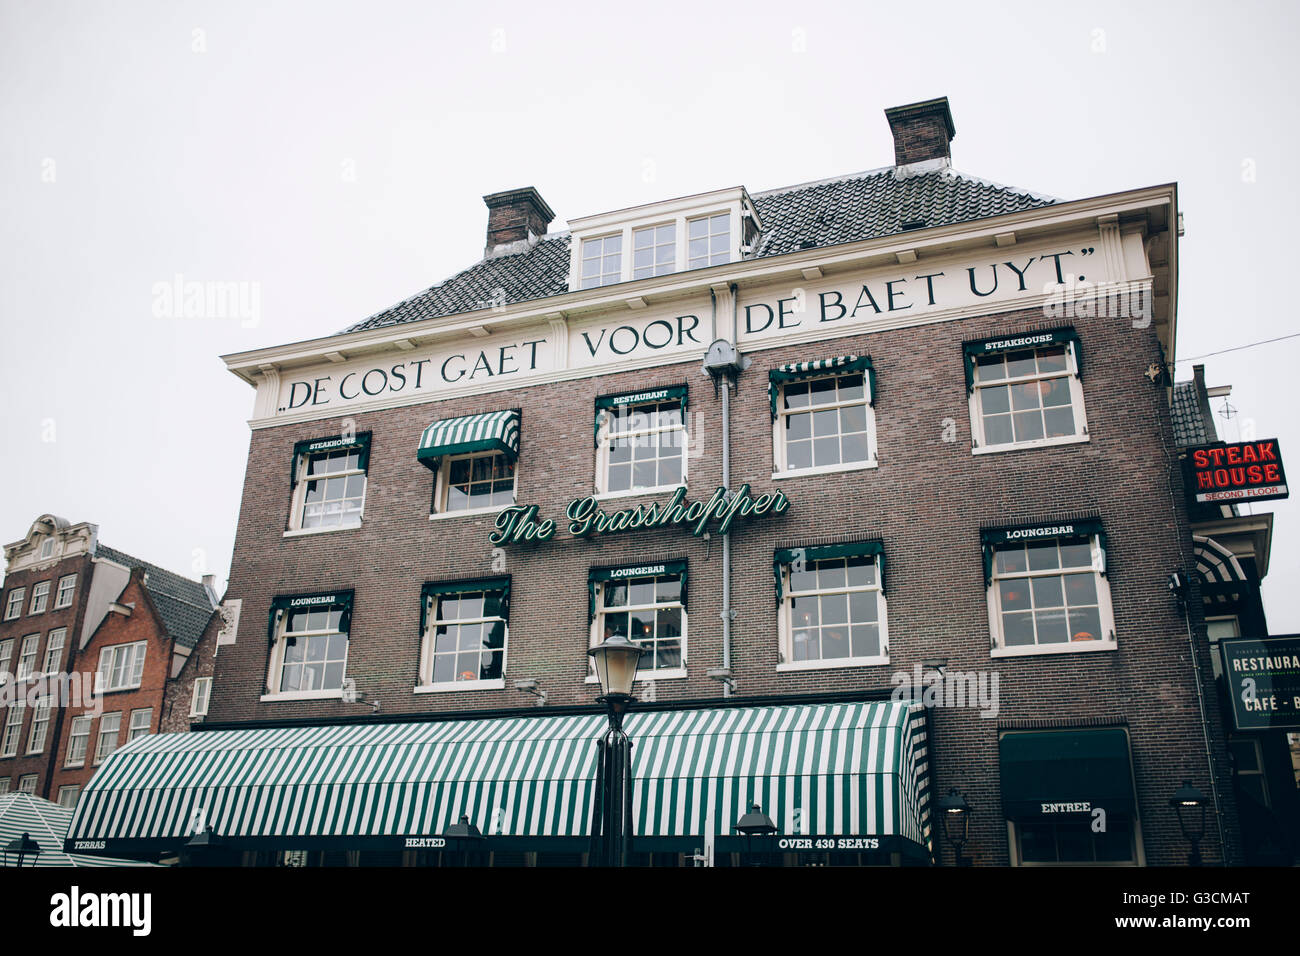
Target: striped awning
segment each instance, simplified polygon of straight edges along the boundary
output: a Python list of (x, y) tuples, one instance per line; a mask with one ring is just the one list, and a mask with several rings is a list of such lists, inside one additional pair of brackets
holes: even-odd
[[(139, 737), (109, 756), (83, 793), (68, 838), (103, 841), (105, 852), (140, 847), (171, 848), (208, 825), (228, 846), (402, 848), (410, 838), (437, 837), (464, 813), (491, 839), (588, 838), (591, 830), (597, 745), (608, 724), (603, 713), (278, 729), (207, 731)], [(633, 712), (624, 724), (632, 741), (635, 837), (698, 844), (708, 823), (716, 834), (728, 835), (751, 802), (757, 802), (785, 835), (882, 837), (881, 845), (930, 857), (928, 766), (925, 711), (914, 701), (882, 701)]]
[(1193, 535), (1194, 552), (1198, 573), (1201, 579), (1203, 595), (1206, 599), (1224, 603), (1239, 599), (1242, 585), (1248, 584), (1248, 576), (1231, 550), (1209, 537)]
[(422, 433), (417, 453), (418, 459), (428, 467), (436, 468), (438, 459), (444, 456), (494, 450), (504, 452), (512, 461), (518, 457), (520, 434), (520, 411), (513, 409), (434, 421)]
[[(35, 858), (35, 866), (111, 867), (148, 866), (154, 865), (135, 861), (76, 853), (65, 852), (64, 843), (74, 811), (42, 798), (23, 793), (0, 794), (0, 846), (4, 846), (26, 834), (40, 846), (40, 853)], [(23, 865), (32, 863), (29, 857)], [(12, 857), (9, 865), (15, 865)]]
[(814, 377), (857, 372), (864, 372), (866, 379), (866, 395), (869, 403), (873, 406), (876, 399), (876, 383), (875, 372), (870, 356), (844, 355), (831, 358), (812, 360), (782, 365), (769, 372), (769, 397), (773, 421), (777, 418), (780, 388), (784, 383)]

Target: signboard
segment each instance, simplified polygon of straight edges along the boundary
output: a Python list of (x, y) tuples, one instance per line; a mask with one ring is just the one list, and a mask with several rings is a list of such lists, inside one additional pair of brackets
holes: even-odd
[(1300, 729), (1300, 634), (1256, 639), (1225, 639), (1219, 641), (1236, 727), (1241, 730)]
[(1189, 456), (1190, 481), (1198, 503), (1213, 503), (1262, 500), (1288, 497), (1288, 489), (1277, 440), (1270, 439), (1203, 447), (1192, 449)]

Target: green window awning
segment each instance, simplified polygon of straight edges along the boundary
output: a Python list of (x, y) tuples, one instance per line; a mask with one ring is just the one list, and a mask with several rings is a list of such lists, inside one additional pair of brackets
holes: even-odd
[(1041, 524), (980, 529), (986, 587), (991, 586), (993, 577), (994, 554), (997, 547), (1009, 541), (1023, 542), (1075, 536), (1098, 536), (1101, 555), (1101, 574), (1106, 575), (1107, 538), (1100, 520), (1096, 519), (1066, 520)]
[(1121, 727), (1064, 731), (1016, 731), (1004, 733), (999, 742), (999, 749), (1003, 814), (1009, 819), (1049, 820), (1072, 814), (1091, 814), (1093, 809), (1101, 808), (1108, 814), (1135, 812), (1135, 802), (1127, 732)]
[[(590, 838), (598, 740), (609, 729), (604, 713), (589, 713), (157, 734), (135, 738), (107, 758), (83, 792), (67, 834), (69, 841), (95, 841), (103, 854), (178, 849), (199, 826), (210, 826), (222, 845), (233, 848), (404, 848), (406, 839), (438, 836), (464, 813), (497, 848), (521, 848), (547, 838)], [(728, 837), (751, 802), (757, 802), (785, 835), (876, 836), (883, 848), (931, 859), (927, 718), (924, 708), (912, 700), (634, 711), (625, 718), (632, 749), (634, 839), (667, 841), (687, 851), (699, 845), (706, 827)]]
[(341, 591), (306, 594), (280, 595), (273, 598), (268, 618), (268, 642), (274, 644), (280, 624), (285, 614), (292, 611), (341, 609), (343, 612), (339, 629), (346, 633), (349, 629), (354, 593), (351, 589)]
[(641, 404), (674, 401), (681, 401), (682, 418), (684, 423), (688, 402), (688, 388), (685, 384), (681, 385), (598, 396), (595, 401), (595, 414), (594, 435), (598, 445), (602, 423), (609, 414), (618, 415), (622, 409)]
[(1014, 350), (1063, 344), (1067, 344), (1072, 350), (1075, 363), (1075, 374), (1082, 374), (1082, 355), (1076, 330), (1072, 328), (1057, 328), (1021, 333), (1016, 335), (970, 340), (963, 343), (965, 378), (968, 395), (974, 390), (975, 369), (977, 357), (996, 354)]
[(876, 399), (876, 375), (870, 356), (844, 355), (832, 358), (813, 360), (783, 365), (769, 372), (769, 398), (773, 422), (777, 419), (780, 388), (784, 383), (833, 374), (844, 374), (862, 371), (866, 377), (868, 403), (873, 407)]
[(496, 450), (505, 453), (512, 461), (517, 459), (519, 451), (521, 414), (518, 408), (441, 420), (431, 423), (422, 433), (417, 454), (418, 459), (429, 468), (436, 469), (438, 460), (444, 456)]
[(349, 451), (356, 450), (359, 454), (358, 467), (363, 471), (367, 471), (371, 440), (371, 432), (366, 431), (352, 435), (339, 435), (321, 439), (306, 440), (295, 443), (291, 468), (291, 485), (296, 485), (298, 478), (298, 468), (305, 456), (337, 451)]
[(681, 602), (683, 609), (687, 609), (687, 561), (683, 559), (656, 562), (650, 561), (639, 564), (614, 567), (593, 568), (589, 572), (588, 588), (589, 594), (589, 621), (594, 620), (598, 587), (605, 582), (628, 578), (659, 576), (679, 576), (681, 583)]
[(863, 542), (845, 543), (797, 548), (779, 549), (774, 552), (773, 571), (776, 587), (776, 597), (778, 605), (782, 600), (784, 592), (784, 569), (800, 559), (807, 561), (840, 558), (875, 557), (877, 561), (881, 592), (885, 592), (886, 559), (882, 540), (872, 540)]

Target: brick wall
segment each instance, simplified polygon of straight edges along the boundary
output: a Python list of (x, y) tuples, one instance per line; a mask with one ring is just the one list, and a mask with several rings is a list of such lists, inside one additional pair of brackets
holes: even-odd
[[(786, 514), (755, 519), (733, 534), (733, 669), (741, 695), (890, 689), (890, 675), (928, 658), (947, 658), (950, 669), (999, 673), (1002, 721), (1113, 717), (1129, 727), (1147, 863), (1170, 864), (1185, 860), (1186, 847), (1166, 800), (1184, 777), (1210, 793), (1186, 624), (1165, 583), (1170, 570), (1190, 567), (1190, 541), (1179, 477), (1164, 457), (1172, 438), (1165, 390), (1143, 377), (1149, 362), (1160, 360), (1154, 329), (1134, 330), (1126, 320), (1079, 318), (1088, 443), (972, 456), (961, 340), (1022, 332), (1046, 325), (1040, 312), (1028, 311), (886, 331), (827, 343), (754, 352), (733, 404), (733, 486), (747, 481), (757, 493), (780, 488), (792, 501)], [(700, 541), (681, 528), (617, 533), (593, 540), (572, 539), (562, 521), (567, 502), (593, 492), (592, 403), (597, 394), (689, 383), (691, 423), (704, 453), (690, 462), (690, 499), (705, 498), (720, 482), (720, 402), (695, 360), (684, 364), (354, 415), (356, 428), (373, 432), (364, 524), (358, 529), (284, 539), (293, 443), (339, 433), (342, 418), (253, 431), (228, 596), (244, 600), (238, 640), (218, 657), (210, 720), (305, 718), (324, 721), (370, 714), (367, 706), (336, 701), (262, 702), (268, 659), (267, 610), (275, 594), (347, 588), (356, 590), (347, 676), (386, 713), (466, 711), (529, 706), (533, 700), (508, 688), (512, 679), (536, 678), (555, 704), (591, 703), (597, 693), (586, 677), (588, 568), (684, 556), (690, 561), (689, 678), (656, 682), (657, 700), (716, 698), (722, 690), (704, 671), (721, 663), (720, 540)], [(434, 476), (415, 459), (416, 439), (430, 420), (510, 407), (523, 409), (518, 498), (562, 525), (550, 543), (509, 546), (507, 571), (513, 579), (506, 690), (415, 695), (421, 582), (489, 574), (491, 516), (428, 520)], [(981, 524), (1048, 520), (1084, 511), (1101, 516), (1109, 538), (1108, 573), (1119, 649), (1113, 652), (991, 659), (979, 533)], [(826, 537), (883, 539), (888, 557), (890, 665), (779, 674), (772, 551)], [(875, 412), (880, 466), (873, 470), (773, 481), (767, 371), (780, 363), (853, 352), (872, 355), (880, 383)], [(981, 863), (1008, 863), (1006, 824), (1000, 809), (997, 755), (998, 720), (981, 719), (976, 710), (940, 710), (934, 714), (934, 795), (960, 786), (976, 810), (968, 853)], [(1208, 657), (1195, 594), (1192, 602), (1200, 659)], [(1219, 759), (1224, 761), (1217, 709), (1209, 707)], [(612, 511), (644, 500), (630, 497), (603, 506)], [(1218, 858), (1211, 824), (1205, 856)]]

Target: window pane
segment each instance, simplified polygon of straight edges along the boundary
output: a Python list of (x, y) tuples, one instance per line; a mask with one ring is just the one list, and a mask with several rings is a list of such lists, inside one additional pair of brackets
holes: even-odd
[(799, 442), (786, 446), (787, 469), (792, 470), (812, 467), (812, 442)]
[(848, 629), (844, 624), (823, 629), (821, 636), (822, 640), (822, 659), (835, 659), (846, 658), (850, 656), (849, 633)]
[(1032, 587), (1033, 601), (1035, 608), (1061, 607), (1064, 605), (1062, 587), (1062, 578), (1057, 576), (1047, 576), (1032, 579)]
[(1029, 570), (1033, 571), (1048, 570), (1059, 567), (1057, 544), (1053, 538), (1048, 540), (1031, 542), (1027, 544)]
[(980, 394), (982, 410), (986, 415), (1004, 413), (1010, 411), (1010, 398), (1008, 386), (996, 386), (980, 389)]
[(1029, 612), (1016, 612), (1002, 615), (1004, 639), (1006, 646), (1025, 646), (1034, 644), (1033, 614)]
[(1008, 377), (1013, 378), (1036, 374), (1035, 354), (1033, 350), (1011, 352), (1006, 355)]
[(1067, 640), (1065, 611), (1061, 609), (1052, 609), (1038, 612), (1036, 616), (1038, 629), (1038, 644), (1062, 643)]
[(1083, 608), (1071, 608), (1068, 613), (1069, 617), (1070, 641), (1078, 641), (1099, 640), (1103, 638), (1099, 612), (1096, 607), (1085, 607)]
[(1055, 346), (1037, 349), (1038, 363), (1038, 371), (1044, 373), (1064, 371), (1067, 367), (1065, 346)]
[(866, 433), (844, 435), (842, 442), (841, 462), (846, 463), (864, 461), (869, 461), (869, 445)]
[(868, 558), (850, 558), (847, 562), (847, 583), (849, 587), (863, 587), (874, 586), (876, 581), (876, 567), (874, 559)]
[(996, 415), (984, 418), (985, 441), (987, 445), (1000, 445), (1013, 443), (1015, 439), (1010, 415)]
[(867, 625), (856, 625), (851, 628), (852, 656), (860, 658), (880, 656), (879, 628), (874, 624)]
[(822, 620), (823, 624), (840, 625), (847, 623), (848, 617), (848, 604), (847, 595), (843, 594), (822, 596), (821, 603)]
[(844, 561), (836, 561), (832, 563), (828, 562), (819, 563), (817, 575), (818, 587), (823, 590), (843, 588), (846, 582), (846, 573)]
[(1061, 559), (1063, 567), (1082, 567), (1091, 568), (1092, 560), (1091, 543), (1089, 539), (1065, 539), (1060, 542)]
[(1031, 606), (1028, 583), (1025, 579), (1006, 581), (998, 581), (1000, 604), (1003, 611), (1010, 611), (1029, 610)]
[(1063, 577), (1067, 602), (1070, 606), (1076, 607), (1082, 605), (1096, 604), (1098, 599), (1094, 574), (1090, 573), (1067, 575)]
[(1020, 573), (1025, 571), (1027, 567), (1024, 547), (1019, 545), (997, 547), (995, 568), (998, 573)]

